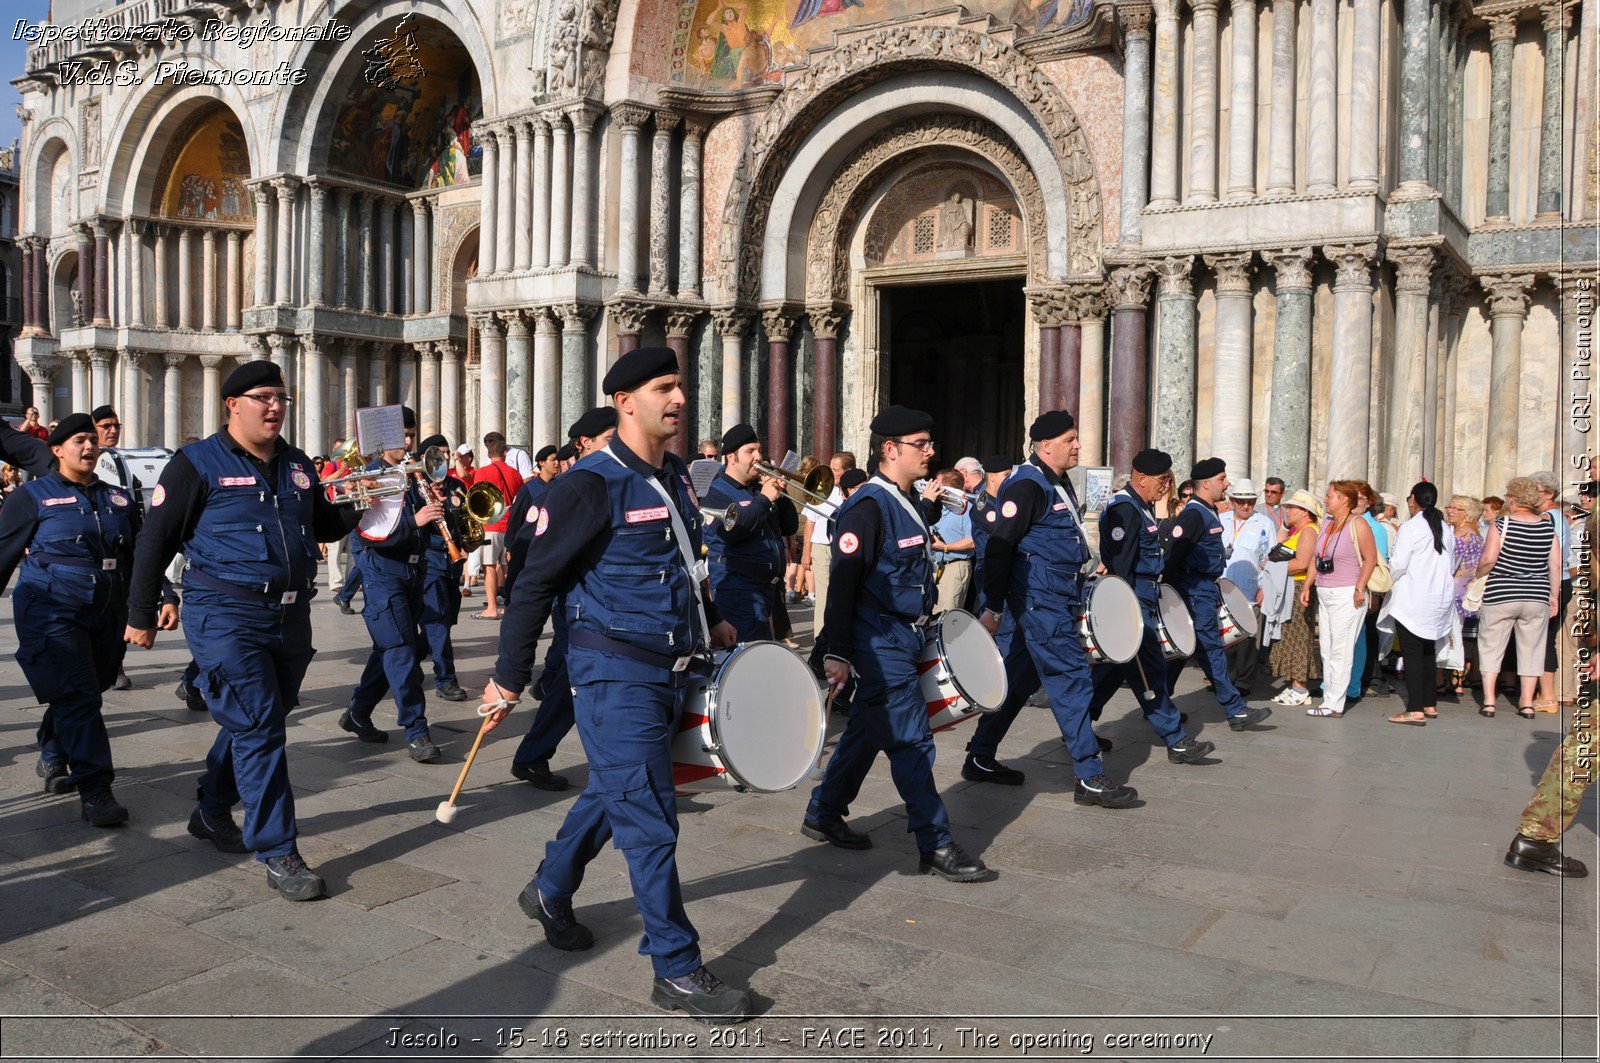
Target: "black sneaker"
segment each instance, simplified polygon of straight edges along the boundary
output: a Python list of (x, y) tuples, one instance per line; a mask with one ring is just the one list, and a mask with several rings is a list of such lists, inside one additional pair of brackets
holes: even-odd
[(119, 670), (118, 674), (112, 685), (112, 689), (120, 691), (124, 691), (132, 689), (132, 685), (131, 681), (124, 671)]
[(209, 711), (203, 696), (196, 687), (188, 683), (180, 682), (174, 692), (178, 700), (185, 702), (186, 706), (190, 711), (204, 713)]
[(966, 853), (959, 845), (954, 842), (932, 851), (920, 853), (920, 873), (933, 873), (953, 882), (974, 882), (988, 875), (988, 868), (981, 860)]
[(830, 843), (838, 847), (851, 850), (863, 850), (872, 848), (871, 839), (865, 834), (854, 831), (847, 826), (842, 818), (815, 820), (808, 818), (803, 821), (801, 834), (811, 839)]
[(421, 763), (433, 762), (440, 759), (442, 751), (432, 742), (430, 734), (425, 731), (422, 735), (408, 741), (408, 752), (412, 760)]
[(1076, 783), (1074, 801), (1082, 805), (1096, 805), (1110, 809), (1128, 808), (1137, 800), (1137, 791), (1128, 785), (1113, 784), (1103, 773), (1087, 780), (1079, 779)]
[(653, 981), (652, 1002), (667, 1010), (681, 1010), (704, 1023), (727, 1024), (742, 1022), (750, 1017), (751, 1003), (747, 993), (724, 985), (703, 965), (687, 975), (670, 979), (657, 976)]
[(345, 615), (353, 615), (357, 612), (348, 601), (335, 599), (337, 605), (341, 613)]
[(361, 741), (371, 743), (385, 743), (390, 739), (386, 732), (376, 728), (369, 719), (364, 720), (354, 717), (352, 710), (347, 709), (339, 718), (338, 723), (340, 728), (357, 736)]
[(1234, 731), (1244, 731), (1257, 729), (1257, 725), (1269, 717), (1273, 711), (1269, 708), (1263, 707), (1250, 709), (1243, 713), (1228, 718), (1228, 727)]
[(576, 920), (571, 901), (546, 900), (539, 892), (535, 880), (530, 881), (518, 896), (518, 905), (529, 918), (537, 920), (543, 927), (546, 939), (555, 948), (565, 951), (583, 951), (592, 947), (594, 941), (593, 932)]
[(1207, 741), (1198, 741), (1185, 737), (1177, 743), (1167, 747), (1167, 755), (1170, 762), (1175, 763), (1193, 764), (1203, 759), (1215, 750), (1214, 743)]
[(43, 788), (46, 793), (55, 794), (69, 793), (76, 789), (76, 783), (69, 781), (69, 770), (66, 764), (59, 762), (51, 762), (41, 757), (36, 764), (36, 774), (45, 781)]
[(529, 783), (539, 789), (552, 792), (558, 792), (568, 790), (570, 783), (564, 775), (553, 773), (549, 770), (548, 761), (538, 761), (528, 765), (512, 764), (511, 773), (516, 779)]
[(1113, 749), (1115, 744), (1110, 739), (1096, 735), (1096, 739), (1100, 754), (1110, 753)]
[(267, 858), (266, 863), (269, 885), (290, 901), (309, 901), (323, 896), (325, 892), (325, 881), (309, 868), (297, 851), (284, 856)]
[(964, 763), (961, 772), (963, 778), (969, 781), (994, 783), (1004, 785), (1021, 785), (1025, 779), (1025, 772), (1003, 765), (992, 756), (969, 754)]
[(443, 700), (455, 702), (460, 702), (468, 700), (468, 695), (454, 679), (436, 688), (437, 696)]
[(188, 832), (195, 838), (210, 841), (220, 852), (242, 854), (250, 851), (243, 841), (242, 832), (228, 813), (207, 815), (197, 806), (192, 813), (188, 823)]
[(128, 810), (119, 804), (109, 789), (82, 798), (82, 817), (96, 827), (108, 827), (125, 823), (129, 817)]

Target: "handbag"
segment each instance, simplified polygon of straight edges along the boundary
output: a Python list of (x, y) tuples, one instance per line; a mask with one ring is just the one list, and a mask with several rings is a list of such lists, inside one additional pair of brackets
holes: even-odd
[[(1391, 590), (1393, 586), (1392, 577), (1386, 560), (1380, 549), (1377, 553), (1376, 563), (1367, 583), (1367, 591), (1371, 593), (1383, 594)], [(1363, 564), (1358, 537), (1352, 535), (1351, 540), (1356, 552), (1358, 565)]]
[(1458, 613), (1452, 616), (1451, 631), (1436, 642), (1437, 668), (1459, 672), (1465, 668), (1465, 661), (1462, 620)]
[(1488, 578), (1487, 574), (1470, 581), (1464, 592), (1462, 600), (1462, 606), (1465, 611), (1477, 613), (1481, 608)]

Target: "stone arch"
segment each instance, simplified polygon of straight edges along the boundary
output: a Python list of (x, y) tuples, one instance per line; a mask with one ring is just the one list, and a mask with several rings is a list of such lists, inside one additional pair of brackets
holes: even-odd
[[(20, 231), (31, 231), (47, 236), (65, 231), (74, 217), (57, 218), (54, 203), (56, 170), (64, 158), (67, 174), (76, 175), (76, 139), (70, 122), (60, 117), (47, 121), (36, 135), (36, 146), (23, 171), (32, 175), (32, 195), (19, 198)], [(75, 179), (71, 190), (75, 207), (77, 200)], [(67, 213), (75, 214), (75, 208)]]
[(849, 245), (871, 195), (893, 171), (942, 149), (957, 148), (992, 165), (1010, 186), (1022, 211), (1029, 267), (1029, 284), (1041, 282), (1046, 264), (1044, 195), (1038, 180), (1019, 153), (993, 124), (981, 118), (948, 114), (923, 116), (879, 132), (864, 142), (852, 160), (836, 171), (830, 180), (827, 194), (814, 214), (807, 244), (806, 305), (848, 302), (850, 264)]
[[(1002, 96), (1019, 110), (1029, 129), (1007, 128), (1006, 133), (1014, 142), (1032, 133), (1045, 142), (1058, 179), (1053, 181), (1027, 147), (1022, 150), (1042, 183), (1063, 185), (1067, 221), (1076, 245), (1068, 262), (1068, 247), (1052, 248), (1051, 275), (1098, 273), (1100, 265), (1100, 191), (1086, 139), (1074, 114), (1045, 74), (1021, 52), (992, 36), (957, 27), (898, 25), (857, 38), (827, 54), (791, 79), (766, 113), (734, 173), (723, 215), (718, 281), (724, 300), (745, 303), (774, 296), (765, 270), (778, 267), (768, 263), (767, 221), (780, 185), (802, 145), (838, 112), (863, 100), (868, 87), (911, 71), (952, 70), (967, 72), (1000, 89)], [(952, 108), (954, 93), (926, 93), (921, 108)]]
[[(242, 128), (252, 174), (260, 176), (263, 154), (259, 131), (249, 119), (249, 104), (234, 86), (152, 86), (148, 91), (129, 100), (118, 115), (100, 191), (101, 210), (129, 216), (149, 210), (156, 199), (160, 165), (196, 115), (217, 106), (225, 107)], [(191, 54), (173, 57), (173, 61), (187, 61), (193, 69), (219, 69), (218, 65), (204, 56)]]
[[(78, 248), (61, 243), (59, 248), (52, 246), (53, 254), (47, 262), (47, 276), (49, 280), (47, 291), (47, 318), (51, 334), (58, 337), (62, 335), (64, 330), (76, 327), (73, 314), (72, 293), (78, 289), (77, 280), (80, 265)], [(91, 313), (92, 308), (83, 306), (82, 311), (86, 317)]]
[(448, 311), (452, 314), (464, 316), (466, 312), (466, 282), (476, 277), (480, 234), (480, 226), (474, 226), (465, 231), (442, 258), (444, 274), (450, 294)]

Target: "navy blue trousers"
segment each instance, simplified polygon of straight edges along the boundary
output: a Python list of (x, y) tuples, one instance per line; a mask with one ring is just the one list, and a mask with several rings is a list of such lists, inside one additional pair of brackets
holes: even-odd
[(1179, 712), (1172, 702), (1167, 684), (1167, 664), (1156, 632), (1159, 621), (1159, 595), (1154, 584), (1136, 586), (1144, 627), (1142, 641), (1136, 658), (1124, 664), (1099, 664), (1093, 668), (1091, 676), (1094, 688), (1089, 713), (1091, 720), (1098, 721), (1104, 707), (1124, 682), (1132, 689), (1146, 718), (1167, 746), (1179, 744), (1185, 737)]
[(459, 618), (461, 600), (459, 567), (447, 572), (428, 571), (424, 580), (419, 617), (422, 640), (432, 661), (435, 686), (440, 689), (457, 680), (451, 631)]
[(419, 620), (422, 610), (422, 583), (419, 577), (403, 581), (379, 577), (369, 573), (365, 579), (366, 594), (362, 614), (374, 645), (349, 704), (353, 717), (369, 722), (376, 705), (393, 689), (399, 721), (408, 741), (428, 734), (420, 659), (421, 645)]
[[(1248, 712), (1248, 707), (1228, 676), (1226, 653), (1221, 640), (1219, 617), (1221, 594), (1215, 582), (1209, 581), (1180, 588), (1195, 626), (1197, 645), (1195, 656), (1207, 678), (1211, 680), (1213, 691), (1226, 716), (1230, 718)], [(1187, 662), (1184, 658), (1167, 665), (1167, 684), (1169, 690), (1173, 689)]]
[(109, 738), (102, 714), (102, 692), (110, 687), (122, 665), (126, 647), (122, 639), (127, 614), (125, 600), (80, 607), (58, 602), (46, 586), (19, 580), (13, 595), (18, 662), (37, 699), (47, 706), (36, 734), (40, 754), (48, 763), (64, 763), (82, 798), (108, 790), (114, 777)]

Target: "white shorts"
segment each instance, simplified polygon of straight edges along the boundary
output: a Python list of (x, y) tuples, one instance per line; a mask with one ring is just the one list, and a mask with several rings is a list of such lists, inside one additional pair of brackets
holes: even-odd
[(502, 565), (505, 560), (505, 532), (486, 531), (483, 545), (477, 551), (480, 563), (484, 565)]

